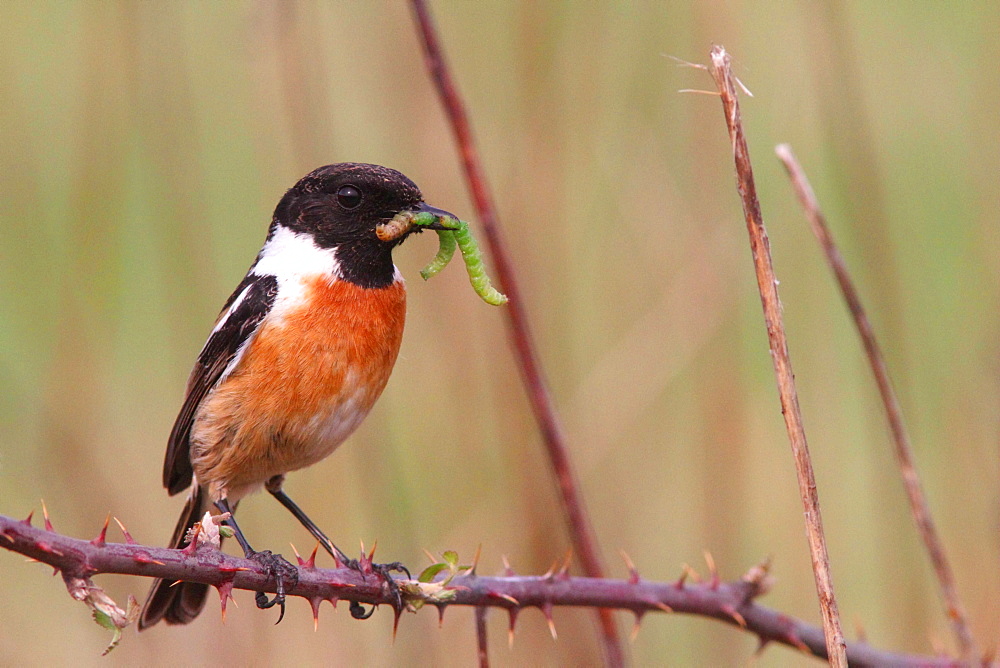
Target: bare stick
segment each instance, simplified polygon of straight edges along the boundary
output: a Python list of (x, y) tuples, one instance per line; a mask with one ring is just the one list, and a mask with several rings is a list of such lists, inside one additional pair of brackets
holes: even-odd
[(860, 300), (859, 294), (849, 274), (846, 264), (833, 239), (808, 179), (788, 144), (776, 146), (776, 153), (786, 169), (812, 229), (824, 252), (846, 302), (861, 339), (885, 408), (895, 449), (895, 453), (912, 514), (933, 566), (946, 607), (946, 616), (951, 622), (959, 644), (962, 658), (972, 660), (979, 654), (956, 585), (954, 576), (941, 539), (936, 529), (914, 460), (910, 439), (903, 419), (901, 407), (892, 385), (884, 358), (870, 322)]
[[(557, 481), (573, 546), (586, 576), (603, 578), (603, 569), (595, 535), (582, 499), (567, 449), (565, 436), (554, 407), (531, 334), (523, 301), (509, 254), (502, 236), (484, 172), (481, 166), (465, 108), (440, 47), (439, 39), (425, 0), (411, 0), (425, 53), (426, 65), (435, 83), (457, 142), (465, 175), (496, 270), (498, 281), (509, 299), (506, 311), (519, 369)], [(617, 628), (609, 611), (599, 611), (601, 632), (606, 662), (612, 666), (623, 666), (624, 659)]]
[[(570, 576), (560, 573), (538, 576), (484, 577), (472, 574), (455, 576), (446, 588), (448, 601), (406, 593), (406, 601), (437, 606), (457, 605), (516, 609), (559, 606), (614, 608), (641, 615), (648, 612), (685, 613), (718, 620), (757, 636), (763, 646), (774, 641), (824, 659), (827, 653), (822, 629), (756, 603), (756, 598), (766, 593), (771, 583), (766, 566), (754, 566), (741, 578), (727, 583), (708, 578), (704, 583), (687, 583), (683, 577), (674, 583), (643, 580), (633, 566), (628, 580), (612, 580)], [(0, 514), (0, 548), (19, 553), (60, 570), (67, 582), (84, 578), (89, 585), (91, 576), (110, 573), (206, 583), (227, 592), (230, 588), (274, 592), (277, 584), (257, 563), (204, 545), (193, 551), (137, 545), (126, 532), (127, 544), (104, 541), (104, 532), (94, 541), (71, 538)], [(312, 567), (300, 567), (298, 581), (285, 594), (316, 602), (341, 598), (373, 604), (393, 605), (396, 596), (377, 579), (347, 568), (331, 570)], [(852, 666), (955, 666), (956, 662), (949, 658), (901, 654), (879, 649), (862, 642), (853, 642), (847, 654)], [(406, 580), (398, 580), (409, 593)]]
[(742, 124), (734, 79), (731, 72), (730, 57), (722, 46), (714, 46), (711, 52), (711, 72), (719, 90), (734, 154), (738, 188), (745, 216), (774, 368), (777, 380), (782, 410), (797, 472), (800, 494), (804, 507), (806, 528), (830, 665), (839, 667), (847, 665), (846, 648), (833, 588), (816, 484), (803, 425), (783, 323), (776, 279), (770, 255), (769, 243), (755, 189), (751, 163)]

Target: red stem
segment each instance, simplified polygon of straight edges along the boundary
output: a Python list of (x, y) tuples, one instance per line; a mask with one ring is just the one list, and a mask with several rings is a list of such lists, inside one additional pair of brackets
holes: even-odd
[[(445, 60), (426, 0), (411, 0), (425, 53), (425, 62), (437, 88), (458, 145), (465, 176), (495, 267), (498, 281), (509, 300), (506, 310), (509, 318), (510, 332), (523, 382), (557, 481), (574, 549), (587, 577), (603, 578), (603, 569), (594, 533), (573, 472), (564, 436), (539, 362), (512, 262), (500, 229), (484, 172), (481, 166), (465, 108)], [(617, 629), (609, 610), (600, 610), (600, 624), (606, 660), (609, 665), (622, 666), (624, 659)]]

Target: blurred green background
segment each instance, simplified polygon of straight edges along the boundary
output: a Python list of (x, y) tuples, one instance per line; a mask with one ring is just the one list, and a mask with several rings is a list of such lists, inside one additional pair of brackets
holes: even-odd
[[(906, 413), (926, 486), (982, 647), (996, 647), (998, 614), (998, 335), (1000, 107), (998, 3), (462, 2), (440, 0), (432, 5), (476, 131), (547, 372), (610, 573), (626, 576), (617, 551), (625, 549), (648, 579), (673, 579), (687, 562), (704, 572), (703, 550), (711, 551), (727, 579), (770, 555), (778, 583), (763, 603), (817, 623), (819, 618), (792, 463), (780, 413), (720, 104), (716, 98), (676, 91), (713, 88), (709, 77), (665, 56), (706, 63), (711, 43), (725, 44), (753, 97), (742, 102), (763, 210), (770, 234), (845, 629), (885, 648), (917, 652), (954, 647), (896, 472), (882, 409), (846, 312), (772, 148), (789, 141), (810, 175), (873, 318)], [(23, 517), (45, 499), (57, 530), (92, 537), (110, 510), (141, 542), (164, 544), (183, 502), (160, 489), (162, 452), (189, 370), (219, 308), (260, 247), (274, 205), (286, 188), (315, 166), (338, 161), (376, 162), (398, 168), (420, 184), (429, 202), (474, 220), (447, 125), (426, 74), (406, 2), (0, 2), (0, 439), (0, 513)], [(344, 548), (378, 540), (378, 556), (422, 567), (426, 550), (482, 551), (482, 573), (498, 572), (505, 554), (520, 573), (542, 573), (568, 549), (561, 510), (509, 349), (502, 312), (477, 301), (458, 265), (426, 285), (416, 274), (436, 248), (428, 234), (395, 254), (410, 286), (409, 324), (393, 379), (369, 420), (329, 461), (291, 477), (286, 488)], [(387, 609), (362, 624), (326, 606), (314, 634), (307, 603), (295, 599), (280, 627), (242, 592), (223, 627), (214, 602), (192, 626), (127, 633), (120, 649), (100, 660), (107, 635), (42, 567), (0, 553), (0, 655), (4, 664), (469, 665), (476, 661), (472, 612), (452, 608), (440, 630), (433, 610), (406, 616), (394, 643)], [(747, 663), (757, 640), (710, 620), (650, 614), (629, 652), (636, 665), (737, 665)], [(588, 665), (600, 662), (591, 612), (556, 610), (556, 643), (537, 610), (522, 613), (512, 651), (506, 647), (506, 614), (488, 618), (495, 665)], [(308, 535), (266, 494), (241, 504), (241, 523), (255, 546), (312, 549)], [(98, 580), (119, 600), (146, 595), (145, 580), (105, 576)], [(766, 667), (811, 664), (793, 650), (773, 647), (758, 662)]]

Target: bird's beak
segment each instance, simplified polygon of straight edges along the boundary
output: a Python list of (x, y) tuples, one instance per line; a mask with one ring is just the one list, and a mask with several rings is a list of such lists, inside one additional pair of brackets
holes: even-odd
[(420, 226), (424, 229), (431, 230), (440, 230), (453, 229), (440, 224), (440, 218), (449, 218), (453, 220), (458, 220), (458, 217), (451, 213), (429, 205), (422, 201), (413, 211), (417, 213), (430, 213), (438, 219), (433, 224)]
[[(423, 202), (411, 209), (402, 211), (391, 220), (376, 226), (375, 231), (377, 238), (384, 242), (394, 242), (403, 238), (410, 233), (425, 230), (443, 230), (454, 229), (458, 222), (457, 216), (446, 211), (431, 206)], [(413, 221), (416, 214), (429, 214), (435, 220), (428, 224), (415, 225)], [(451, 225), (442, 223), (446, 220), (451, 221)]]

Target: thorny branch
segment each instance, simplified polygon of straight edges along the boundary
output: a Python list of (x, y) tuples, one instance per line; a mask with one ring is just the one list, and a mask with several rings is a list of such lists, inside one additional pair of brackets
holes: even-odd
[(831, 578), (829, 559), (820, 511), (818, 493), (802, 419), (788, 348), (768, 239), (756, 193), (752, 167), (741, 118), (738, 98), (729, 55), (722, 46), (714, 46), (711, 52), (711, 73), (718, 87), (732, 144), (738, 187), (746, 222), (774, 369), (777, 381), (781, 406), (797, 473), (800, 496), (803, 503), (806, 527), (816, 587), (822, 615), (830, 664), (839, 668), (846, 666), (845, 644)]
[[(432, 604), (442, 610), (451, 605), (504, 608), (509, 614), (512, 632), (518, 613), (529, 606), (541, 609), (551, 623), (554, 606), (598, 607), (633, 612), (637, 626), (647, 612), (685, 613), (715, 619), (740, 628), (759, 637), (761, 648), (774, 641), (824, 659), (827, 653), (822, 629), (755, 603), (756, 598), (766, 593), (771, 584), (766, 565), (752, 568), (741, 579), (723, 583), (714, 572), (705, 582), (687, 582), (686, 573), (673, 583), (643, 581), (631, 565), (627, 581), (568, 576), (566, 565), (543, 576), (486, 577), (473, 574), (456, 576), (449, 584), (447, 600), (410, 594), (406, 601), (414, 607)], [(92, 541), (77, 539), (33, 526), (29, 519), (20, 521), (0, 514), (0, 547), (29, 557), (61, 571), (67, 584), (87, 582), (97, 574), (122, 574), (201, 582), (218, 587), (223, 605), (233, 589), (275, 591), (275, 582), (254, 562), (204, 546), (191, 551), (137, 545), (126, 532), (127, 543), (106, 543), (105, 529)], [(301, 560), (299, 582), (285, 593), (309, 600), (316, 618), (322, 601), (354, 600), (370, 604), (392, 604), (392, 594), (376, 579), (349, 569), (317, 569), (311, 560)], [(846, 654), (852, 666), (956, 666), (958, 662), (948, 658), (901, 654), (878, 649), (863, 642), (852, 642)]]
[[(502, 235), (484, 170), (481, 165), (465, 107), (443, 53), (438, 35), (426, 0), (411, 0), (428, 70), (435, 84), (456, 138), (465, 175), (496, 270), (498, 281), (509, 298), (506, 310), (509, 319), (511, 340), (529, 401), (540, 429), (543, 442), (558, 485), (571, 539), (585, 574), (597, 578), (603, 577), (603, 569), (596, 536), (585, 507), (573, 469), (563, 429), (557, 415), (544, 375), (532, 335), (513, 264)], [(613, 667), (625, 665), (617, 629), (610, 613), (598, 610), (606, 664)]]

